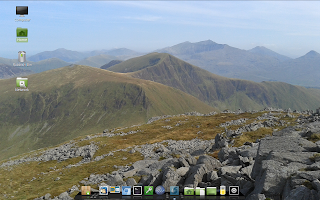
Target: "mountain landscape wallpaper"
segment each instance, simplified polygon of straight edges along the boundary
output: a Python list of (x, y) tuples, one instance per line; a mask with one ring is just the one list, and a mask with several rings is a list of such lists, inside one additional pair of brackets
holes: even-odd
[[(0, 199), (62, 200), (83, 199), (169, 199), (173, 200), (194, 199), (292, 200), (320, 200), (320, 1), (109, 1), (101, 1), (0, 1), (0, 80)], [(27, 30), (25, 35), (18, 34), (18, 30)]]

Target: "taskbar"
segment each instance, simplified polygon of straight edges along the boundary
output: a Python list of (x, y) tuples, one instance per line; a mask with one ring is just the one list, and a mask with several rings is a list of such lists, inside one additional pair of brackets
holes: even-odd
[(183, 194), (177, 195), (169, 195), (169, 193), (166, 193), (162, 195), (156, 195), (158, 194), (150, 195), (127, 195), (117, 194), (99, 195), (99, 192), (93, 192), (89, 195), (81, 195), (81, 191), (75, 196), (74, 200), (95, 199), (99, 199), (104, 200), (102, 199), (119, 200), (134, 200), (138, 199), (145, 200), (151, 199), (160, 200), (205, 200), (244, 200), (245, 198), (244, 196), (240, 195), (233, 196), (229, 195), (222, 195), (224, 196), (214, 195), (210, 196), (206, 195), (201, 196), (197, 195), (181, 195)]

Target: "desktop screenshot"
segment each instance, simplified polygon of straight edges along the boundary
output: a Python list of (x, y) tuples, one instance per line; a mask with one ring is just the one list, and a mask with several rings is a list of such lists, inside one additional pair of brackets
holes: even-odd
[(188, 0), (127, 0), (123, 1), (101, 0), (92, 1), (86, 0), (26, 0), (18, 1), (0, 0), (0, 199), (56, 200), (108, 199), (225, 200), (320, 200), (320, 1), (279, 1), (239, 0), (229, 1), (207, 0), (196, 1)]

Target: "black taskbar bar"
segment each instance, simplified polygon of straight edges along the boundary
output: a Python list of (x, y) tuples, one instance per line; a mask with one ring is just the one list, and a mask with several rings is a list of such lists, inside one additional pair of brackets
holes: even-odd
[(204, 200), (208, 199), (217, 200), (244, 200), (246, 196), (240, 195), (242, 194), (234, 196), (228, 195), (222, 195), (224, 196), (216, 195), (211, 196), (203, 195), (202, 196), (196, 195), (181, 195), (183, 194), (177, 195), (169, 195), (169, 193), (166, 193), (162, 195), (156, 195), (158, 194), (150, 195), (128, 195), (128, 196), (120, 194), (99, 195), (99, 192), (92, 192), (91, 195), (81, 195), (81, 191), (75, 196), (74, 200), (93, 199), (97, 199), (106, 200), (104, 199), (116, 200), (120, 199), (125, 200), (133, 200), (137, 199), (146, 200), (150, 199), (161, 200)]

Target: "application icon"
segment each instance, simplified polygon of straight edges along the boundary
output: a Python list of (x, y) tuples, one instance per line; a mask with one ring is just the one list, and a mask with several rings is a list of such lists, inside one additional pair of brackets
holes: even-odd
[(170, 195), (179, 195), (179, 186), (170, 186)]
[(217, 195), (217, 188), (215, 187), (207, 187), (206, 190), (206, 195), (210, 196), (213, 195)]
[(111, 186), (110, 189), (110, 193), (120, 193), (120, 186)]
[(205, 188), (196, 187), (196, 195), (201, 195), (201, 196), (205, 195)]
[(81, 189), (81, 195), (90, 195), (91, 193), (91, 187), (89, 186), (82, 186)]
[(162, 186), (160, 185), (155, 188), (155, 193), (159, 195), (163, 195), (165, 192), (165, 188)]
[(17, 37), (28, 37), (28, 29), (26, 28), (22, 28), (18, 27), (16, 30)]
[(184, 189), (184, 195), (194, 195), (194, 188), (186, 187)]
[(229, 186), (229, 195), (239, 195), (239, 186)]
[(16, 6), (16, 15), (20, 15), (20, 17), (24, 17), (24, 15), (28, 15), (28, 6)]
[(108, 195), (108, 186), (99, 186), (99, 195)]
[(122, 195), (131, 195), (131, 186), (122, 186)]
[(28, 86), (28, 78), (24, 78), (18, 77), (16, 79), (16, 86), (22, 88), (27, 88)]
[(153, 186), (144, 186), (144, 195), (153, 195)]
[(19, 51), (18, 54), (18, 61), (21, 62), (26, 62), (26, 52), (24, 51)]
[(226, 186), (220, 186), (220, 195), (226, 195)]
[(133, 195), (142, 195), (142, 186), (133, 186)]

